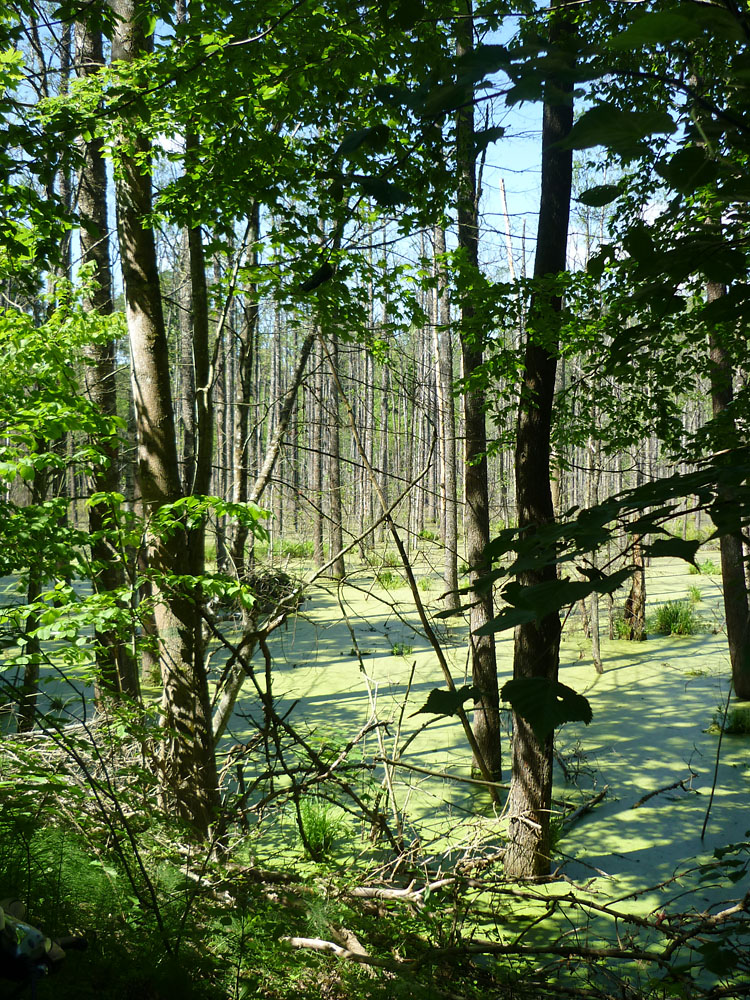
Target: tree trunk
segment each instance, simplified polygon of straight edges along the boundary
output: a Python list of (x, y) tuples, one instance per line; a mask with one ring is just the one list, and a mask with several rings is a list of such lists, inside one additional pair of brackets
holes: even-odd
[[(201, 652), (201, 620), (190, 592), (167, 582), (167, 578), (188, 574), (190, 566), (184, 532), (178, 529), (166, 535), (152, 528), (153, 518), (182, 495), (176, 441), (167, 343), (153, 230), (146, 225), (151, 213), (150, 146), (145, 137), (138, 137), (132, 151), (124, 145), (119, 151), (116, 175), (118, 225), (132, 363), (132, 376), (138, 439), (137, 470), (141, 506), (147, 524), (145, 542), (149, 570), (153, 575), (156, 629), (163, 687), (162, 712), (166, 735), (158, 753), (163, 804), (191, 824), (197, 834), (206, 836), (219, 804), (206, 672)], [(127, 0), (113, 0), (112, 7), (118, 17), (112, 44), (112, 61), (132, 62), (148, 50), (143, 28), (147, 22), (142, 4)]]
[(645, 565), (644, 561), (641, 535), (635, 535), (633, 542), (633, 555), (634, 571), (630, 591), (625, 603), (623, 618), (625, 625), (625, 638), (634, 641), (643, 641), (647, 638), (645, 628), (646, 589), (645, 584)]
[[(330, 506), (330, 541), (332, 557), (338, 553), (330, 569), (331, 577), (340, 580), (346, 576), (345, 561), (342, 552), (343, 548), (342, 499), (340, 442), (340, 423), (339, 398), (335, 378), (331, 375), (329, 396), (330, 404), (329, 421), (330, 439), (329, 476)], [(336, 373), (338, 374), (339, 356), (337, 335), (333, 332), (330, 343), (330, 359)]]
[[(518, 417), (515, 462), (519, 530), (527, 533), (554, 519), (550, 480), (550, 443), (552, 404), (554, 395), (561, 300), (538, 289), (532, 295), (526, 333), (524, 371)], [(552, 735), (541, 744), (526, 721), (514, 713), (513, 773), (509, 804), (509, 835), (504, 865), (508, 878), (540, 877), (550, 872), (550, 816), (552, 781)], [(543, 111), (541, 193), (534, 275), (537, 280), (565, 270), (568, 225), (572, 182), (572, 153), (555, 147), (568, 133), (573, 123), (573, 101), (570, 87), (551, 80)], [(561, 625), (556, 611), (537, 621), (521, 624), (515, 632), (514, 677), (557, 679)], [(522, 573), (520, 581), (524, 587), (556, 581), (556, 566), (552, 564)], [(551, 48), (565, 29), (564, 14), (555, 18), (554, 8), (563, 4), (552, 0)]]
[[(726, 625), (734, 690), (737, 698), (750, 701), (750, 620), (747, 583), (745, 572), (742, 535), (738, 532), (725, 534), (720, 537), (720, 552)], [(720, 331), (714, 331), (710, 337), (710, 375), (713, 417), (718, 417), (727, 411), (733, 399), (733, 375), (730, 358), (721, 341)], [(724, 286), (710, 282), (707, 287), (707, 300), (711, 302), (725, 294)], [(730, 417), (728, 429), (731, 438), (736, 438), (737, 431), (734, 420)], [(732, 502), (732, 496), (725, 498), (728, 503)]]
[[(485, 392), (470, 381), (483, 362), (481, 318), (477, 320), (470, 291), (461, 296), (460, 335), (464, 376), (465, 469), (464, 476), (466, 549), (472, 587), (489, 572), (486, 551), (489, 541), (489, 508), (486, 449)], [(476, 633), (494, 617), (491, 587), (474, 592), (470, 618), (470, 649), (473, 683), (479, 692), (474, 704), (473, 727), (477, 745), (494, 780), (499, 780), (502, 774), (499, 700), (494, 636)], [(471, 102), (458, 112), (456, 130), (458, 245), (463, 253), (470, 284), (478, 275), (478, 216), (476, 198), (476, 147), (474, 135), (474, 108)], [(456, 35), (456, 52), (459, 59), (473, 50), (473, 20), (471, 0), (459, 6)]]
[[(77, 207), (81, 225), (80, 232), (81, 262), (93, 265), (92, 283), (83, 303), (87, 312), (108, 316), (112, 314), (112, 283), (109, 253), (106, 165), (99, 138), (82, 142), (82, 160), (79, 174)], [(95, 695), (97, 705), (101, 707), (105, 695), (124, 694), (136, 699), (140, 696), (138, 670), (128, 638), (113, 630), (97, 630), (95, 634), (98, 672)], [(113, 515), (113, 507), (106, 502), (89, 506), (89, 529), (92, 536), (91, 553), (94, 568), (93, 587), (99, 593), (115, 593), (125, 585), (124, 553), (114, 551), (102, 534)], [(89, 344), (85, 347), (84, 392), (104, 417), (117, 417), (116, 360), (114, 339)], [(104, 64), (101, 32), (89, 29), (82, 21), (75, 28), (76, 62), (81, 78), (99, 73)], [(117, 439), (114, 433), (100, 443), (107, 461), (98, 467), (90, 485), (92, 491), (111, 494), (122, 490)]]
[(435, 227), (435, 244), (436, 266), (439, 282), (436, 292), (434, 339), (437, 368), (438, 409), (442, 464), (441, 489), (442, 537), (444, 552), (443, 572), (446, 609), (456, 610), (460, 604), (458, 589), (458, 517), (455, 420), (455, 401), (453, 393), (453, 356), (450, 308), (444, 264), (440, 258), (446, 253), (445, 231), (440, 227)]

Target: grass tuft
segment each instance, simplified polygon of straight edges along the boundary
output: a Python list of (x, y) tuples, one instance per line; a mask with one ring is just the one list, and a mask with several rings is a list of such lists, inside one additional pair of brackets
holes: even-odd
[(667, 635), (693, 635), (700, 630), (700, 621), (693, 608), (692, 604), (686, 600), (668, 601), (659, 607), (653, 616), (653, 620), (649, 627), (649, 631), (656, 632)]

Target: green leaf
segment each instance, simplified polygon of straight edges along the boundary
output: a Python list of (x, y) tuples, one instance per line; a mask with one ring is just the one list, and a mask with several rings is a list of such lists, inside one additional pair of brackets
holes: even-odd
[(394, 207), (410, 200), (410, 193), (397, 185), (376, 177), (370, 177), (355, 175), (353, 178), (364, 193), (372, 198), (380, 205), (387, 207)]
[(582, 204), (592, 207), (600, 207), (609, 204), (622, 194), (619, 185), (604, 184), (595, 186), (580, 194), (577, 200)]
[(549, 678), (518, 678), (505, 682), (501, 691), (501, 697), (510, 703), (515, 712), (528, 722), (540, 743), (544, 742), (557, 726), (569, 721), (582, 721), (587, 725), (591, 722), (593, 715), (590, 704), (586, 698), (569, 687)]
[(677, 557), (697, 566), (695, 558), (701, 543), (700, 541), (691, 541), (678, 538), (659, 538), (644, 547), (644, 551), (652, 557)]
[(609, 104), (600, 104), (584, 113), (573, 126), (567, 138), (559, 143), (560, 148), (569, 149), (583, 149), (598, 146), (605, 146), (625, 157), (640, 154), (643, 150), (643, 140), (654, 134), (673, 134), (676, 130), (676, 126), (670, 115), (665, 111), (658, 110), (642, 111), (626, 111)]
[(716, 179), (718, 172), (718, 167), (716, 163), (701, 146), (694, 145), (685, 147), (676, 152), (667, 160), (656, 165), (656, 170), (672, 188), (685, 193), (690, 193)]
[(358, 130), (345, 137), (334, 154), (334, 158), (346, 155), (355, 151), (364, 145), (368, 145), (377, 150), (382, 149), (390, 134), (390, 129), (383, 124), (364, 129)]
[(464, 686), (456, 690), (432, 689), (424, 705), (410, 716), (421, 714), (430, 714), (438, 716), (452, 716), (456, 715), (461, 706), (468, 701), (475, 701), (479, 695), (478, 689), (474, 686)]
[(667, 12), (654, 12), (641, 17), (623, 31), (613, 37), (610, 42), (612, 48), (628, 51), (637, 46), (648, 46), (668, 44), (677, 41), (690, 41), (700, 36), (701, 28), (685, 15)]
[(486, 147), (500, 138), (504, 135), (506, 131), (504, 127), (498, 126), (474, 133), (474, 148), (476, 153), (483, 151)]

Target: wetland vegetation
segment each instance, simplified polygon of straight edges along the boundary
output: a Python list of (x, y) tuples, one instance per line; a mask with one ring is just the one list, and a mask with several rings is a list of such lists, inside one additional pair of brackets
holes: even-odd
[[(228, 0), (14, 0), (0, 15), (0, 710), (0, 996), (184, 1000), (571, 998), (646, 1000), (746, 997), (750, 989), (750, 536), (748, 209), (750, 15), (730, 0), (490, 2), (411, 0), (233, 3)], [(67, 932), (87, 938), (88, 950), (62, 955)]]

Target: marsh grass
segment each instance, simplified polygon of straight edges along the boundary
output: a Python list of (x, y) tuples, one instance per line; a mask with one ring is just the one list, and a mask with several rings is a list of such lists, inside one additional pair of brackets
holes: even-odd
[(724, 708), (720, 707), (714, 712), (711, 723), (706, 731), (710, 733), (719, 734), (723, 729), (724, 735), (750, 735), (750, 705), (732, 707), (729, 711), (724, 722)]
[(696, 634), (701, 628), (701, 623), (693, 608), (692, 603), (688, 600), (669, 601), (657, 608), (648, 626), (648, 631), (660, 633), (666, 635), (682, 635), (687, 636)]
[(343, 822), (339, 810), (327, 801), (315, 798), (304, 799), (300, 804), (300, 813), (305, 836), (312, 857), (318, 860), (330, 855), (337, 839), (343, 829)]
[(720, 573), (720, 566), (711, 559), (707, 559), (702, 562), (690, 566), (689, 573), (692, 575), (714, 575)]

